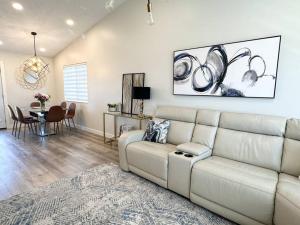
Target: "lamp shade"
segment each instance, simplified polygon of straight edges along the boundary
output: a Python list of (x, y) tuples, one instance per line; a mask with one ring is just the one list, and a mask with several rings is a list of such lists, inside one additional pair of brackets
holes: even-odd
[(146, 99), (150, 99), (150, 87), (133, 87), (133, 91), (132, 96), (133, 99), (140, 99), (144, 100)]

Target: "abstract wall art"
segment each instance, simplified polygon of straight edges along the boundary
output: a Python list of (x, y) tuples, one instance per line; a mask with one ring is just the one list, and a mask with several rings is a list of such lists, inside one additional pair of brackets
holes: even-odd
[(277, 75), (281, 36), (269, 37), (225, 44), (221, 44), (191, 49), (179, 50), (174, 52), (173, 77), (173, 95), (179, 95), (210, 96), (238, 97), (261, 98), (274, 98), (275, 94)]
[(127, 74), (123, 74), (122, 89), (122, 113), (130, 114), (134, 114), (135, 115), (139, 114), (140, 109), (140, 105), (138, 100), (132, 98), (132, 93), (133, 87), (144, 87), (144, 85), (145, 73), (129, 73)]

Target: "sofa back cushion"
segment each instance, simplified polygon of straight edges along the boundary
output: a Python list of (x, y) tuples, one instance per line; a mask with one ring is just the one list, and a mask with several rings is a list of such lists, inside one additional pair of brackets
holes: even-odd
[(235, 113), (223, 112), (221, 115), (213, 152), (214, 155), (234, 160), (254, 165), (274, 170), (280, 171), (283, 145), (283, 136), (285, 131), (286, 119), (282, 117), (264, 115), (252, 114)]
[(196, 123), (195, 128), (193, 133), (192, 142), (197, 143), (199, 143), (208, 147), (212, 149), (213, 147), (214, 142), (218, 124), (219, 122), (220, 112), (214, 110), (200, 109), (197, 112)]
[(177, 145), (189, 142), (191, 141), (192, 136), (195, 125), (194, 123), (190, 123), (178, 121), (171, 120), (170, 122), (170, 126), (167, 138), (167, 142), (171, 144)]
[(196, 124), (199, 124), (209, 126), (217, 127), (219, 123), (220, 113), (221, 112), (213, 110), (205, 109), (198, 109), (197, 114), (196, 120)]
[(300, 176), (300, 120), (294, 119), (289, 119), (287, 122), (287, 126), (284, 143), (284, 148), (283, 152), (282, 163), (281, 172), (287, 173), (287, 174), (295, 176)]
[(157, 118), (170, 120), (170, 126), (167, 138), (167, 142), (171, 144), (177, 145), (191, 141), (193, 132), (195, 126), (196, 116), (197, 110), (193, 108), (178, 107), (172, 106), (159, 106), (156, 111), (155, 116)]

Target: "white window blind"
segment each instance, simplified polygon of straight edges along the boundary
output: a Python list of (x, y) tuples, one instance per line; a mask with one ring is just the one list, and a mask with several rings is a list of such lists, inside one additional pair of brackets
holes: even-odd
[(82, 102), (88, 102), (88, 98), (87, 79), (87, 67), (86, 63), (82, 63), (82, 64), (69, 65), (65, 66), (63, 71), (64, 73), (64, 90), (65, 100), (69, 101)]

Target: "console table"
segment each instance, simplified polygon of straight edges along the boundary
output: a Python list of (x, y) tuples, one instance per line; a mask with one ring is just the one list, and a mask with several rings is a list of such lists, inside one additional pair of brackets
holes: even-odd
[[(112, 142), (117, 140), (117, 118), (119, 117), (123, 118), (127, 118), (139, 121), (139, 129), (142, 129), (142, 121), (152, 119), (152, 116), (146, 115), (142, 116), (144, 117), (137, 116), (139, 115), (134, 115), (117, 112), (104, 112), (103, 115), (103, 129), (104, 143), (112, 143)], [(114, 137), (110, 138), (107, 138), (106, 135), (106, 116), (113, 116), (114, 120)]]

